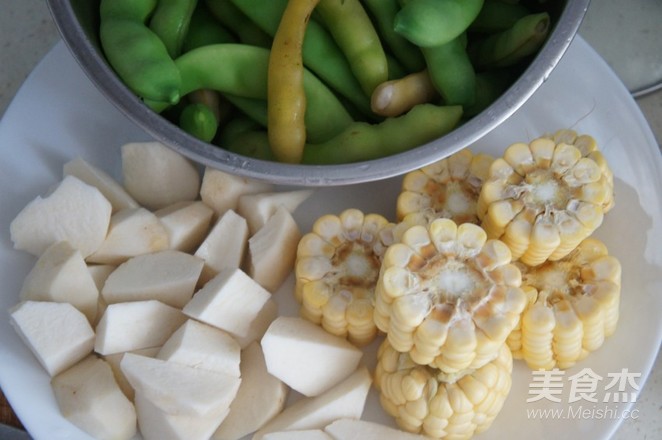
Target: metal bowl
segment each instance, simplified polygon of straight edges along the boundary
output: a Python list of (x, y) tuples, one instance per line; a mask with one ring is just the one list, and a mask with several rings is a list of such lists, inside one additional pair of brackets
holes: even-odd
[(108, 99), (135, 123), (156, 139), (185, 156), (201, 164), (239, 175), (279, 184), (307, 186), (325, 186), (351, 184), (378, 180), (400, 175), (446, 157), (478, 140), (507, 119), (533, 94), (548, 77), (560, 60), (575, 36), (587, 10), (590, 0), (570, 0), (556, 3), (559, 10), (551, 12), (554, 26), (547, 41), (527, 68), (505, 93), (482, 112), (442, 137), (408, 151), (379, 159), (340, 165), (295, 165), (254, 159), (239, 155), (194, 138), (166, 119), (151, 110), (125, 86), (105, 60), (98, 41), (98, 1), (82, 0), (47, 0), (54, 21), (64, 41), (86, 74)]

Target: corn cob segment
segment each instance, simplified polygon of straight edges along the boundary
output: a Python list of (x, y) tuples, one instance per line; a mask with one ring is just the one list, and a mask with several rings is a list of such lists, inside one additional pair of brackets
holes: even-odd
[(487, 178), (489, 167), (494, 159), (490, 156), (482, 153), (475, 154), (466, 148), (446, 158), (406, 174), (403, 180), (402, 189), (397, 199), (396, 212), (398, 221), (403, 220), (407, 215), (419, 213), (429, 220), (440, 217), (453, 219), (456, 223), (479, 223), (476, 214), (476, 204), (483, 181)]
[(374, 303), (374, 291), (383, 255), (392, 241), (391, 231), (394, 225), (378, 214), (366, 214), (356, 209), (347, 209), (339, 215), (325, 215), (317, 219), (310, 232), (304, 235), (298, 245), (295, 272), (296, 281), (295, 294), (297, 301), (301, 304), (300, 311), (301, 316), (319, 325), (332, 334), (343, 337), (358, 345), (364, 345), (372, 341), (378, 332), (373, 319)]
[(575, 131), (568, 129), (562, 129), (546, 137), (553, 139), (557, 143), (561, 142), (573, 145), (578, 148), (583, 157), (587, 157), (597, 164), (601, 171), (602, 175), (600, 181), (600, 188), (604, 183), (609, 190), (606, 193), (604, 199), (594, 202), (597, 204), (601, 204), (605, 213), (609, 211), (614, 206), (613, 189), (614, 185), (613, 180), (613, 173), (609, 167), (605, 158), (599, 150), (596, 140), (592, 136), (584, 134), (579, 136)]
[(618, 322), (621, 279), (621, 267), (619, 261), (608, 253), (606, 246), (596, 238), (587, 238), (566, 257), (557, 261), (549, 261), (539, 266), (531, 267), (518, 263), (522, 272), (522, 286), (529, 299), (529, 304), (523, 313), (520, 325), (508, 336), (507, 343), (516, 358), (523, 358), (532, 369), (568, 368), (601, 346), (605, 338), (614, 333)]
[(579, 136), (572, 130), (562, 130), (552, 135), (535, 139), (530, 144), (518, 143), (510, 145), (505, 151), (503, 157), (494, 161), (490, 167), (489, 174), (481, 190), (477, 204), (477, 215), (489, 238), (499, 238), (511, 248), (513, 260), (521, 260), (525, 265), (536, 266), (548, 260), (556, 261), (567, 255), (584, 239), (591, 235), (601, 224), (605, 213), (613, 207), (613, 175), (593, 138), (587, 135)]
[(375, 384), (380, 393), (380, 401), (385, 411), (395, 418), (396, 423), (404, 430), (425, 435), (434, 438), (466, 439), (487, 429), (499, 413), (510, 390), (512, 381), (512, 355), (506, 346), (502, 344), (496, 358), (477, 370), (472, 370), (449, 381), (447, 377), (433, 368), (416, 364), (407, 353), (401, 353), (395, 350), (386, 339), (379, 347), (377, 364), (375, 371)]
[(388, 341), (396, 351), (409, 353), (413, 362), (434, 367), (447, 374), (456, 374), (465, 370), (479, 368), (493, 359), (518, 321), (528, 299), (520, 288), (521, 278), (519, 270), (510, 263), (510, 251), (505, 244), (497, 240), (487, 240), (485, 232), (479, 226), (469, 223), (458, 225), (450, 219), (439, 218), (426, 225), (414, 225), (402, 233), (400, 240), (389, 247), (384, 256), (375, 292), (375, 322), (378, 328), (387, 334)]

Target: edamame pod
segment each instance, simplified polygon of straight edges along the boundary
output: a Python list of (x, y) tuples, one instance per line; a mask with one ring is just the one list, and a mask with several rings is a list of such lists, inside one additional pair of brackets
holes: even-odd
[(531, 13), (527, 7), (517, 3), (507, 3), (501, 0), (485, 0), (481, 10), (478, 15), (468, 28), (471, 32), (492, 33), (505, 30), (513, 26), (518, 20)]
[(394, 23), (394, 30), (401, 35), (419, 47), (439, 46), (455, 39), (467, 29), (479, 13), (483, 4), (483, 0), (408, 0), (396, 15)]
[(548, 36), (550, 29), (550, 19), (549, 14), (545, 13), (531, 14), (519, 20), (509, 29), (489, 36), (482, 40), (475, 41), (467, 48), (472, 61), (477, 68), (488, 68), (510, 66), (515, 64), (530, 55), (538, 51)]
[[(232, 96), (239, 98), (251, 98), (252, 111), (257, 113), (258, 108), (265, 122), (268, 77), (269, 49), (242, 44), (217, 44), (198, 48), (182, 55), (175, 62), (181, 73), (183, 95), (199, 89), (211, 89), (221, 92), (234, 104)], [(305, 69), (303, 83), (307, 101), (307, 109), (305, 113), (307, 136), (312, 142), (322, 142), (337, 134), (354, 120), (330, 89), (311, 72)], [(163, 110), (163, 106), (155, 103), (153, 107), (155, 111)]]
[(388, 64), (385, 52), (378, 34), (367, 13), (358, 0), (320, 0), (316, 10), (323, 23), (330, 32), (336, 42), (345, 55), (354, 74), (366, 95), (370, 96), (375, 88), (381, 83), (388, 80)]
[(181, 52), (183, 43), (189, 28), (190, 21), (196, 6), (198, 0), (160, 0), (150, 19), (149, 26), (152, 31), (162, 40), (169, 54), (172, 58), (176, 58)]
[(187, 97), (190, 103), (198, 103), (203, 104), (211, 109), (217, 121), (220, 123), (229, 117), (231, 110), (231, 105), (227, 100), (222, 97), (220, 93), (214, 90), (206, 89), (200, 89), (190, 93)]
[[(305, 144), (303, 163), (313, 165), (332, 165), (377, 159), (402, 152), (433, 140), (451, 131), (461, 119), (462, 111), (461, 106), (438, 106), (431, 104), (422, 104), (413, 108), (409, 113), (393, 118), (389, 118), (378, 124), (371, 124), (364, 122), (355, 122), (340, 134), (324, 143), (318, 144)], [(242, 155), (263, 160), (276, 160), (269, 149), (266, 132), (262, 130), (251, 130), (236, 137), (226, 146), (229, 150)]]
[(181, 82), (180, 74), (173, 60), (169, 55), (165, 46), (156, 34), (148, 28), (145, 22), (156, 2), (141, 0), (136, 1), (122, 0), (103, 0), (100, 5), (100, 42), (105, 55), (109, 63), (128, 88), (143, 99), (166, 102), (172, 104), (177, 102), (181, 95), (179, 90)]
[(269, 145), (269, 141), (267, 133), (265, 130), (251, 130), (239, 134), (228, 142), (225, 146), (231, 152), (256, 159), (268, 161), (275, 161), (276, 159)]
[[(353, 73), (347, 60), (329, 32), (315, 20), (310, 19), (304, 37), (302, 52), (304, 65), (312, 71), (331, 88), (343, 96), (350, 102), (364, 115), (370, 115), (369, 97), (365, 94)], [(233, 4), (237, 7), (269, 35), (273, 37), (277, 29), (288, 0), (270, 0), (266, 2), (262, 0), (232, 0)]]
[(122, 19), (142, 22), (144, 23), (153, 12), (157, 5), (157, 0), (101, 0), (99, 7), (100, 9), (100, 16), (103, 20), (118, 19)]
[(238, 36), (241, 43), (263, 47), (267, 48), (271, 46), (271, 37), (264, 32), (229, 0), (206, 0), (206, 5), (219, 22), (225, 27), (233, 32)]
[[(307, 92), (308, 106), (305, 114), (306, 138), (311, 142), (323, 142), (336, 135), (352, 123), (353, 119), (344, 106), (340, 103), (332, 92), (323, 85), (318, 78), (306, 71), (304, 77), (304, 89), (308, 91), (312, 89), (314, 93)], [(266, 128), (268, 124), (267, 107), (266, 99), (258, 99), (241, 97), (224, 93), (224, 97), (243, 113), (261, 125)]]
[(471, 117), (476, 115), (492, 104), (495, 100), (501, 96), (504, 92), (514, 81), (514, 73), (507, 70), (500, 69), (476, 73), (476, 98), (473, 104), (464, 108), (464, 117)]
[(246, 132), (259, 130), (264, 132), (266, 136), (266, 133), (259, 124), (252, 119), (240, 114), (235, 116), (224, 124), (218, 136), (218, 144), (222, 147), (226, 147), (232, 143), (240, 135)]
[(227, 29), (218, 22), (211, 14), (203, 2), (199, 2), (192, 16), (188, 31), (184, 40), (182, 51), (187, 52), (199, 47), (214, 44), (229, 43), (233, 43), (237, 42), (236, 37)]
[(438, 46), (426, 47), (421, 49), (425, 58), (431, 81), (447, 105), (461, 105), (465, 106), (472, 105), (475, 99), (475, 73), (474, 68), (464, 47), (462, 35), (449, 42)]
[(431, 104), (419, 104), (402, 116), (387, 119), (378, 124), (370, 124), (363, 122), (356, 122), (352, 124), (337, 136), (324, 143), (313, 145), (307, 145), (304, 150), (303, 163), (308, 164), (337, 164), (363, 161), (375, 159), (399, 153), (424, 144), (442, 136), (456, 127), (462, 116), (462, 106), (439, 106)]
[(186, 106), (180, 115), (179, 120), (179, 125), (184, 131), (201, 140), (207, 142), (211, 142), (215, 137), (218, 127), (218, 122), (212, 109), (205, 105), (200, 103), (194, 103)]
[(175, 60), (176, 65), (181, 73), (183, 95), (199, 89), (206, 88), (243, 97), (265, 99), (267, 95), (267, 77), (269, 53), (269, 49), (243, 44), (226, 43), (201, 47), (183, 54)]
[(242, 113), (256, 123), (266, 128), (268, 124), (267, 108), (267, 104), (265, 99), (248, 98), (229, 94), (222, 95), (235, 107)]
[(403, 37), (394, 30), (394, 20), (396, 15), (400, 8), (397, 0), (361, 0), (368, 11), (372, 16), (376, 24), (380, 34), (386, 44), (393, 54), (406, 69), (410, 72), (417, 72), (425, 68), (425, 62), (419, 49), (409, 41)]

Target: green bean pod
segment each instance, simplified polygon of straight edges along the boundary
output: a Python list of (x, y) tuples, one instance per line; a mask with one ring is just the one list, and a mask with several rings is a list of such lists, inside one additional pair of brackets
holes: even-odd
[[(415, 107), (407, 114), (394, 118), (389, 118), (378, 124), (371, 124), (364, 122), (355, 122), (339, 135), (322, 144), (307, 144), (304, 150), (303, 163), (311, 165), (331, 165), (377, 159), (402, 152), (435, 139), (451, 131), (461, 119), (462, 109), (458, 106), (437, 106), (430, 104), (422, 104)], [(276, 159), (269, 147), (267, 133), (263, 130), (250, 130), (239, 135), (226, 145), (227, 149), (238, 154), (257, 159), (272, 161)]]
[(478, 15), (469, 27), (470, 32), (491, 33), (505, 30), (513, 26), (518, 20), (531, 13), (529, 9), (521, 4), (517, 3), (506, 3), (501, 0), (485, 0), (481, 10)]
[(177, 102), (181, 95), (180, 90), (181, 80), (179, 71), (164, 44), (156, 34), (147, 27), (146, 21), (151, 11), (150, 7), (155, 6), (156, 2), (149, 0), (132, 1), (126, 0), (103, 0), (100, 5), (100, 42), (105, 55), (109, 63), (129, 89), (142, 98), (149, 100), (166, 102), (172, 104)]
[(198, 103), (203, 104), (211, 109), (213, 112), (217, 121), (221, 123), (227, 119), (231, 113), (232, 109), (231, 103), (221, 96), (221, 94), (214, 90), (206, 89), (200, 89), (190, 93), (187, 97), (189, 103)]
[(268, 124), (267, 107), (266, 99), (249, 98), (226, 93), (222, 95), (236, 108), (243, 114), (262, 127), (266, 128)]
[(429, 75), (433, 85), (442, 97), (445, 105), (459, 105), (468, 106), (474, 103), (476, 91), (474, 68), (464, 47), (463, 38), (459, 36), (449, 42), (438, 46), (421, 48), (426, 61)]
[(226, 149), (237, 154), (256, 159), (268, 161), (276, 161), (276, 157), (270, 147), (267, 132), (264, 130), (251, 130), (239, 134), (233, 138), (226, 144), (224, 145)]
[(150, 29), (162, 40), (168, 51), (171, 57), (176, 58), (182, 51), (183, 43), (189, 28), (191, 18), (196, 7), (197, 0), (160, 0), (150, 19), (149, 24)]
[(174, 61), (181, 72), (182, 84), (181, 90), (183, 95), (187, 94), (195, 90), (206, 88), (215, 90), (222, 93), (227, 93), (250, 98), (266, 99), (267, 93), (267, 78), (268, 60), (270, 51), (265, 48), (243, 44), (228, 43), (200, 47), (183, 54)]
[(425, 68), (425, 62), (419, 49), (409, 41), (393, 30), (395, 17), (400, 8), (398, 0), (361, 0), (374, 20), (381, 36), (385, 43), (393, 54), (406, 69), (409, 73), (419, 71)]
[(217, 137), (218, 144), (224, 148), (233, 143), (238, 136), (246, 132), (259, 130), (264, 131), (262, 126), (249, 117), (239, 114), (235, 114), (233, 118), (229, 120), (224, 124)]
[(419, 104), (402, 116), (387, 119), (378, 124), (371, 124), (363, 122), (355, 122), (338, 135), (324, 143), (305, 146), (302, 164), (336, 164), (357, 162), (375, 159), (399, 153), (429, 142), (444, 135), (456, 127), (462, 117), (462, 106), (439, 106), (431, 104)]
[[(266, 122), (266, 108), (269, 49), (243, 44), (217, 44), (198, 48), (182, 55), (175, 62), (181, 73), (183, 95), (199, 89), (213, 89), (225, 95), (232, 95), (236, 97), (255, 99), (251, 103), (264, 111)], [(326, 85), (310, 71), (304, 70), (304, 88), (307, 100), (307, 109), (305, 115), (305, 121), (308, 139), (315, 142), (326, 140), (344, 129), (353, 119), (338, 99)], [(163, 109), (162, 105), (155, 105), (154, 109), (158, 111)], [(236, 103), (228, 96), (230, 102)]]
[[(370, 115), (369, 99), (365, 94), (353, 73), (347, 60), (329, 32), (312, 18), (308, 23), (302, 49), (304, 65), (312, 71), (331, 88), (343, 96), (350, 102), (364, 115)], [(233, 4), (245, 14), (263, 30), (273, 38), (288, 0), (232, 0)]]
[(321, 0), (316, 9), (323, 23), (329, 31), (342, 51), (345, 55), (354, 74), (362, 88), (366, 96), (370, 96), (375, 88), (381, 83), (388, 80), (388, 64), (385, 52), (378, 34), (366, 11), (358, 0)]
[(182, 111), (179, 118), (179, 125), (184, 131), (201, 140), (207, 142), (211, 142), (215, 137), (218, 127), (218, 122), (212, 109), (205, 105), (200, 103), (193, 103), (186, 106)]
[(240, 10), (245, 15), (264, 32), (273, 38), (280, 23), (284, 11), (289, 0), (272, 0), (268, 1), (260, 0), (230, 0), (234, 6)]
[(481, 69), (510, 66), (515, 64), (532, 54), (538, 51), (547, 38), (551, 27), (549, 14), (544, 12), (536, 14), (530, 14), (519, 20), (509, 29), (489, 36), (471, 43), (467, 49), (472, 61), (476, 67)]
[(482, 8), (483, 0), (408, 0), (403, 5), (401, 9), (396, 15), (394, 22), (394, 30), (417, 46), (422, 47), (438, 46), (453, 40), (465, 31), (477, 16)]
[(473, 104), (464, 108), (464, 117), (471, 117), (476, 115), (493, 103), (496, 99), (500, 97), (513, 82), (515, 78), (514, 73), (507, 70), (500, 69), (476, 73), (476, 98)]
[(271, 37), (262, 30), (229, 0), (206, 0), (206, 5), (219, 22), (225, 27), (235, 33), (238, 37), (241, 43), (263, 47), (267, 48), (271, 46)]
[(100, 11), (100, 18), (104, 20), (117, 19), (124, 19), (142, 22), (145, 23), (156, 8), (158, 0), (101, 0), (99, 7)]
[(203, 2), (199, 2), (191, 18), (189, 29), (183, 43), (182, 52), (187, 52), (199, 47), (213, 44), (230, 43), (237, 43), (236, 37), (217, 20), (211, 14), (207, 7)]

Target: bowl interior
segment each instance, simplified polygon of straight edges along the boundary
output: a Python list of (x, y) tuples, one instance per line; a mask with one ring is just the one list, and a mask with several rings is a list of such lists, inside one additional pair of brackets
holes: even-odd
[(98, 36), (98, 0), (47, 0), (54, 21), (67, 46), (90, 79), (106, 97), (135, 123), (153, 137), (187, 157), (203, 165), (240, 175), (279, 184), (302, 186), (323, 186), (351, 184), (378, 180), (399, 175), (441, 159), (475, 142), (500, 124), (516, 111), (538, 88), (550, 74), (572, 41), (586, 12), (590, 0), (568, 0), (564, 2), (549, 2), (552, 6), (549, 11), (553, 21), (553, 28), (548, 39), (535, 58), (505, 93), (487, 108), (446, 135), (429, 143), (405, 152), (375, 160), (339, 165), (296, 165), (259, 160), (241, 156), (195, 138), (150, 109), (124, 85), (107, 63), (100, 48)]

